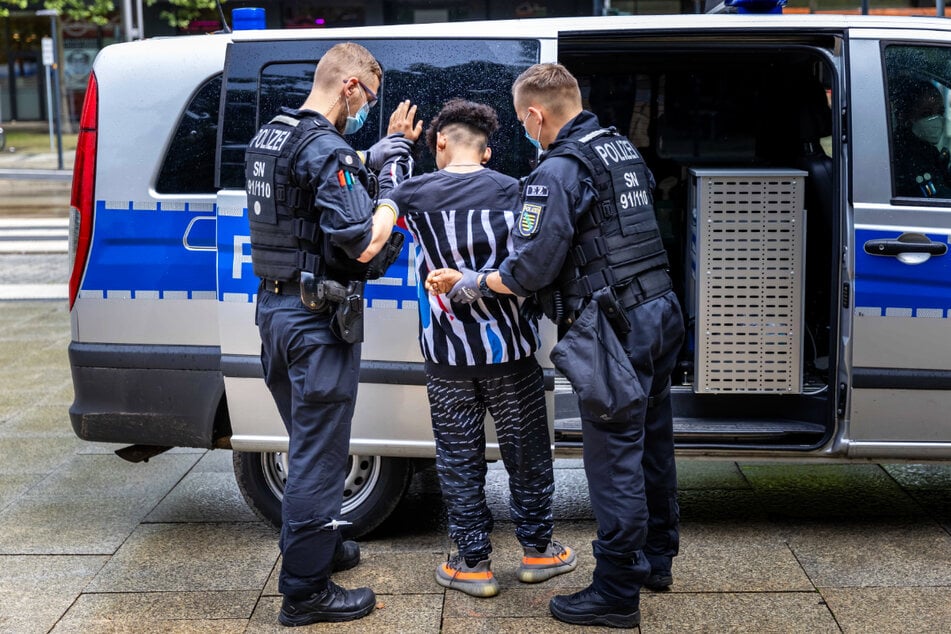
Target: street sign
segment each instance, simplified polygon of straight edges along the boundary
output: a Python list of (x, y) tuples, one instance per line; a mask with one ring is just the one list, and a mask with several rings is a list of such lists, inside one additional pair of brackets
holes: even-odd
[(41, 40), (42, 62), (44, 66), (51, 66), (54, 64), (53, 41), (51, 37), (43, 37)]

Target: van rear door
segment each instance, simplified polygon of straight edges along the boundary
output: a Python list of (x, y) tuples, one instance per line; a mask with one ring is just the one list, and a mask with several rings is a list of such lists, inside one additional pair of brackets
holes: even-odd
[[(951, 281), (951, 254), (947, 254), (951, 231), (951, 191), (944, 186), (951, 181), (948, 171), (948, 100), (951, 82), (951, 40), (927, 31), (864, 30), (850, 32), (849, 49), (851, 88), (847, 105), (850, 116), (852, 205), (850, 259), (852, 285), (843, 285), (842, 303), (852, 308), (849, 456), (879, 458), (951, 458)], [(912, 123), (923, 116), (916, 104), (920, 92), (932, 93), (940, 107), (937, 115), (946, 131), (936, 144), (923, 141), (912, 129)]]

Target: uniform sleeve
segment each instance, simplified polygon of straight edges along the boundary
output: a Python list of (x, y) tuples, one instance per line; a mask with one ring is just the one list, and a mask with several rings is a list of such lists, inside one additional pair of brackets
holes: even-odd
[(503, 283), (517, 295), (527, 296), (553, 283), (561, 270), (571, 244), (577, 214), (591, 202), (585, 188), (579, 186), (579, 169), (571, 159), (552, 158), (529, 176), (523, 185), (520, 211), (512, 232), (512, 253), (500, 264), (499, 271)]
[(330, 238), (331, 243), (340, 248), (348, 256), (355, 259), (369, 246), (372, 235), (373, 202), (362, 183), (366, 171), (354, 150), (347, 148), (332, 148), (322, 151), (317, 143), (313, 143), (302, 151), (297, 163), (297, 169), (305, 172), (314, 192), (314, 206), (320, 210), (320, 227)]

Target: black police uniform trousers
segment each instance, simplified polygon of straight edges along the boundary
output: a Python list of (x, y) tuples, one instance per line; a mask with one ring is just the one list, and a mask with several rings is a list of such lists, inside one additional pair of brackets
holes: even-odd
[[(626, 422), (604, 423), (581, 408), (584, 464), (592, 507), (598, 525), (597, 538), (592, 544), (596, 562), (592, 585), (603, 596), (618, 602), (638, 603), (640, 586), (648, 579), (652, 567), (670, 570), (670, 560), (679, 549), (679, 509), (676, 499), (676, 471), (674, 457), (672, 414), (669, 397), (649, 409), (646, 404)], [(627, 310), (632, 327), (630, 333), (620, 338), (646, 394), (660, 394), (667, 385), (676, 362), (684, 333), (682, 315), (676, 295), (671, 292)]]
[(493, 518), (487, 504), (484, 491), (486, 474), (484, 418), (487, 410), (493, 417), (502, 460), (509, 475), (510, 516), (515, 526), (516, 537), (523, 546), (546, 547), (551, 538), (553, 530), (552, 500), (554, 485), (551, 448), (546, 409), (543, 374), (539, 364), (532, 362), (505, 376), (468, 379), (449, 379), (427, 375), (427, 385), (436, 449), (436, 466), (444, 501), (448, 509), (449, 535), (465, 558), (486, 559), (492, 550), (489, 536), (493, 527)]
[(360, 345), (341, 342), (331, 331), (332, 314), (315, 314), (306, 309), (298, 296), (275, 294), (262, 288), (258, 293), (257, 320), (262, 342), (262, 362), (265, 379), (289, 435), (288, 471), (283, 499), (280, 543), (282, 566), (279, 577), (279, 591), (291, 599), (303, 599), (326, 588), (331, 571), (333, 555), (343, 538), (332, 522), (340, 517), (353, 411), (359, 377)]

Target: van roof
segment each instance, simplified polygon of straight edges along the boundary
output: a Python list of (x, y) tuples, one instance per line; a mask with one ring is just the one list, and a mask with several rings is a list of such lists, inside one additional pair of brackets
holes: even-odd
[(618, 31), (667, 31), (750, 28), (824, 30), (843, 30), (849, 28), (930, 30), (951, 31), (951, 23), (944, 18), (928, 17), (840, 15), (834, 14), (811, 15), (805, 14), (770, 15), (706, 14), (651, 15), (556, 18), (412, 24), (323, 29), (280, 29), (252, 31), (237, 31), (229, 35), (236, 41), (251, 40), (315, 39), (364, 39), (400, 37), (434, 38), (556, 38), (559, 33), (575, 32)]

